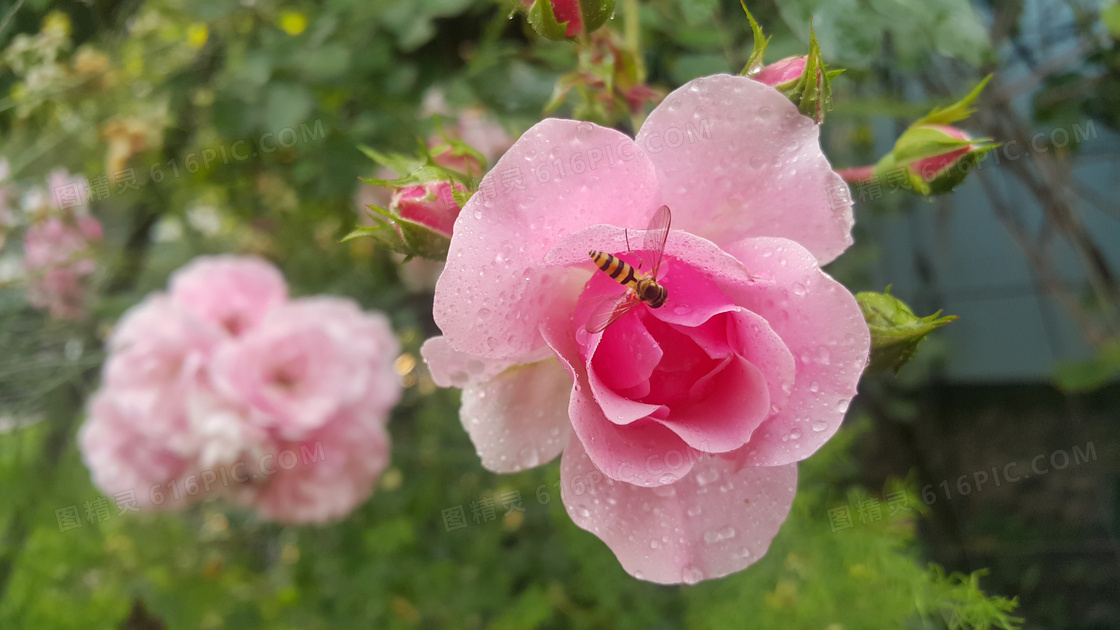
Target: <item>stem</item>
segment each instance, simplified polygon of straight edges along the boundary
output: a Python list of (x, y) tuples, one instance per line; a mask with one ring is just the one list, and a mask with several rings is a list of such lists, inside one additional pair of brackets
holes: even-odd
[(853, 183), (870, 181), (875, 167), (873, 164), (865, 166), (855, 167), (836, 171), (846, 182)]
[[(640, 22), (640, 7), (639, 0), (623, 0), (624, 28), (625, 43), (627, 48), (633, 52), (638, 59), (641, 59)], [(640, 80), (644, 81), (644, 77), (640, 77)]]

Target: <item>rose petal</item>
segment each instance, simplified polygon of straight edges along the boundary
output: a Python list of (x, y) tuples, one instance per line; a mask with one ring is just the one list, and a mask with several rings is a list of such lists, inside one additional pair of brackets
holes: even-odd
[(656, 166), (663, 200), (673, 211), (673, 227), (710, 239), (722, 247), (748, 236), (780, 236), (804, 244), (823, 264), (834, 259), (852, 243), (850, 233), (853, 222), (850, 191), (840, 177), (834, 172), (820, 148), (818, 126), (798, 112), (796, 106), (775, 89), (744, 77), (717, 75), (691, 81), (668, 95), (646, 120), (635, 139)]
[(578, 526), (595, 534), (612, 550), (626, 571), (640, 579), (667, 584), (712, 579), (740, 571), (762, 557), (790, 511), (796, 488), (796, 466), (736, 468), (733, 463), (722, 458), (712, 458), (697, 462), (690, 475), (671, 485), (649, 488), (608, 480), (587, 455), (578, 439), (572, 439), (561, 460), (562, 499), (570, 516)]
[[(568, 318), (561, 316), (543, 322), (541, 331), (547, 343), (554, 350), (573, 380), (568, 413), (576, 437), (568, 444), (581, 440), (601, 471), (613, 479), (644, 486), (653, 486), (668, 483), (686, 474), (691, 468), (695, 455), (692, 449), (670, 430), (650, 420), (643, 420), (624, 426), (616, 425), (605, 416), (601, 407), (591, 395), (587, 374)], [(659, 463), (673, 454), (682, 461), (668, 469)]]
[(287, 284), (278, 269), (263, 259), (225, 255), (221, 256), (200, 257), (173, 273), (169, 282), (169, 293), (174, 301), (202, 317), (223, 327), (232, 335), (237, 336), (256, 326), (271, 309), (284, 303), (288, 298)]
[[(441, 387), (457, 387), (462, 388), (470, 384), (485, 383), (505, 370), (520, 363), (510, 359), (491, 359), (454, 350), (443, 336), (427, 339), (421, 348), (421, 354), (428, 366), (434, 382)], [(552, 357), (552, 351), (546, 346), (535, 353), (528, 356), (528, 362), (532, 363)]]
[(551, 358), (533, 364), (513, 366), (487, 381), (477, 381), (465, 386), (462, 393), (461, 419), (485, 467), (496, 473), (511, 473), (540, 465), (558, 456), (568, 441), (571, 429), (567, 411), (572, 381), (558, 361)]
[(482, 180), (479, 193), (473, 196), (458, 217), (445, 269), (437, 282), (433, 314), (448, 343), (458, 351), (489, 358), (518, 358), (544, 345), (537, 325), (546, 314), (556, 309), (556, 300), (571, 298), (556, 291), (554, 278), (538, 269), (543, 258), (556, 243), (569, 234), (594, 223), (604, 222), (631, 228), (643, 228), (661, 202), (654, 168), (638, 151), (632, 140), (618, 132), (584, 122), (548, 119), (529, 129)]
[(770, 400), (765, 377), (759, 369), (741, 357), (728, 355), (714, 371), (695, 382), (687, 404), (671, 406), (667, 418), (656, 421), (670, 429), (691, 447), (705, 453), (724, 453), (741, 447), (769, 414)]
[(811, 253), (797, 243), (779, 238), (750, 238), (727, 247), (754, 272), (769, 275), (774, 284), (759, 284), (746, 290), (724, 287), (738, 304), (764, 317), (797, 361), (796, 376), (788, 402), (756, 431), (750, 442), (736, 455), (743, 464), (753, 466), (775, 466), (805, 459), (825, 443), (838, 429), (853, 397), (869, 356), (870, 334), (857, 302), (850, 292), (820, 269)]

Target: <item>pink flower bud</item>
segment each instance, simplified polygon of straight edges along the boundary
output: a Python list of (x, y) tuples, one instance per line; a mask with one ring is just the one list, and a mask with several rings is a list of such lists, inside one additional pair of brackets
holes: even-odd
[[(927, 182), (934, 180), (939, 172), (955, 163), (959, 159), (974, 149), (973, 144), (969, 145), (938, 155), (918, 160), (910, 165), (911, 172), (918, 174)], [(923, 125), (924, 128), (937, 130), (953, 138), (964, 140), (973, 139), (966, 132), (955, 127), (944, 125)]]
[(751, 77), (756, 80), (772, 87), (776, 87), (798, 80), (804, 72), (808, 59), (807, 55), (795, 57), (789, 57), (765, 66)]
[[(394, 192), (390, 206), (390, 210), (394, 215), (426, 226), (448, 237), (452, 235), (454, 224), (461, 208), (454, 198), (452, 184), (445, 181), (436, 181), (420, 186), (412, 186), (399, 189)], [(461, 184), (455, 183), (455, 190), (462, 192), (466, 190)]]
[(615, 0), (523, 0), (523, 4), (529, 15), (529, 20), (535, 30), (541, 35), (550, 39), (572, 38), (582, 33), (594, 31), (604, 24), (614, 12)]

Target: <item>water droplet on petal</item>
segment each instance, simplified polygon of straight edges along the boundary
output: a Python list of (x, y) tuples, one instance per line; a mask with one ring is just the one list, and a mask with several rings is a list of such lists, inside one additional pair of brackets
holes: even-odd
[(810, 385), (810, 391), (814, 393), (818, 392), (820, 388), (819, 383), (815, 381), (813, 381)]
[(698, 485), (705, 486), (719, 479), (719, 472), (716, 468), (706, 467), (699, 471), (696, 478)]
[(682, 570), (682, 580), (687, 584), (695, 584), (704, 579), (704, 575), (701, 569), (693, 565), (686, 565)]
[(816, 432), (821, 432), (828, 428), (828, 423), (824, 421), (818, 421), (812, 424), (812, 430)]

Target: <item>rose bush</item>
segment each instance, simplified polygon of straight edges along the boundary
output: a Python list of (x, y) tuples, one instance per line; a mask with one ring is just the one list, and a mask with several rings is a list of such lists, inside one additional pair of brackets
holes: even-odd
[(402, 389), (391, 366), (400, 349), (386, 318), (378, 313), (363, 313), (353, 301), (324, 297), (289, 300), (287, 285), (278, 270), (260, 259), (223, 256), (197, 259), (171, 276), (169, 294), (155, 294), (126, 313), (110, 337), (101, 390), (94, 396), (80, 436), (81, 451), (97, 486), (109, 495), (132, 494), (142, 508), (178, 509), (197, 499), (220, 495), (257, 508), (263, 517), (284, 522), (320, 522), (343, 517), (368, 497), (375, 481), (388, 461), (388, 438), (384, 424)]
[[(693, 582), (738, 571), (761, 557), (788, 513), (796, 488), (796, 462), (815, 452), (838, 429), (868, 358), (869, 332), (853, 295), (819, 268), (851, 245), (851, 200), (846, 186), (819, 149), (818, 127), (781, 93), (752, 79), (720, 75), (692, 81), (672, 93), (651, 113), (635, 139), (589, 123), (547, 119), (527, 131), (499, 161), (456, 220), (446, 268), (436, 286), (434, 316), (444, 335), (427, 341), (422, 351), (438, 385), (463, 387), (461, 418), (486, 468), (508, 473), (544, 463), (561, 453), (562, 498), (574, 522), (603, 539), (630, 574), (658, 583)], [(623, 288), (592, 266), (587, 250), (611, 252), (637, 265), (641, 231), (661, 204), (671, 207), (673, 221), (659, 278), (669, 297), (661, 309), (640, 306), (600, 333), (589, 334), (584, 327), (604, 295), (622, 295)]]

